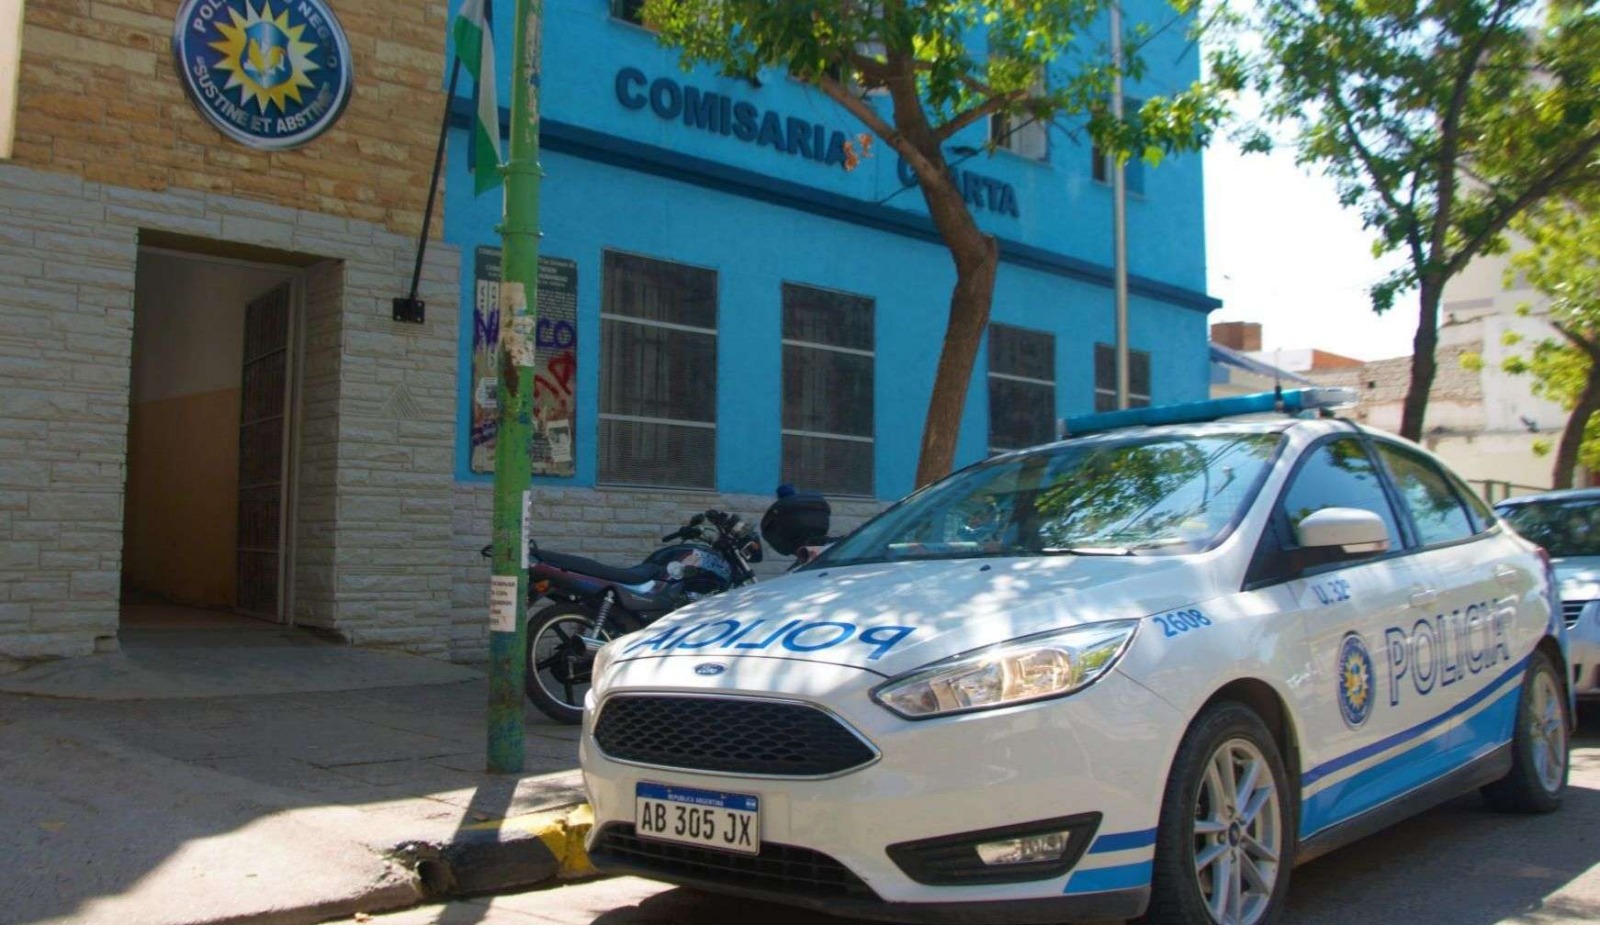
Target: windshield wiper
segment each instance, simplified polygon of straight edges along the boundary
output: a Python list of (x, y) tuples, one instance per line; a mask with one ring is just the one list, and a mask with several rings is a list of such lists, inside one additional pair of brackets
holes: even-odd
[(1130, 548), (1115, 546), (1072, 546), (1068, 547), (1044, 547), (1039, 550), (1040, 554), (1053, 555), (1102, 556), (1129, 556), (1134, 554)]
[(1093, 545), (1046, 547), (1039, 550), (1040, 554), (1053, 555), (1111, 556), (1134, 556), (1145, 550), (1171, 546), (1186, 545), (1189, 541), (1179, 537), (1166, 537), (1123, 546), (1107, 545)]

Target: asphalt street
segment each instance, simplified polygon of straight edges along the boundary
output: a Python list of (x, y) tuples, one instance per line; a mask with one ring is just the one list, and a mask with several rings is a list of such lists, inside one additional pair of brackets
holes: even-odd
[[(1550, 816), (1526, 817), (1493, 813), (1474, 795), (1461, 798), (1294, 870), (1286, 925), (1336, 925), (1380, 923), (1415, 925), (1575, 925), (1600, 921), (1600, 703), (1582, 709), (1580, 733), (1574, 743), (1570, 786), (1564, 809)], [(850, 920), (829, 918), (786, 907), (736, 900), (629, 878), (616, 878), (417, 909), (371, 919), (379, 925), (591, 925), (856, 925)]]

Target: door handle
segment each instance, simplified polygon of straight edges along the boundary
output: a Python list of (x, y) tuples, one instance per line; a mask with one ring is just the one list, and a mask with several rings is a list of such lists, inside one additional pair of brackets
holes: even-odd
[(1502, 565), (1497, 567), (1494, 573), (1494, 577), (1500, 584), (1509, 586), (1517, 583), (1520, 574), (1518, 570), (1513, 567), (1506, 565)]
[(1438, 592), (1433, 589), (1422, 589), (1414, 592), (1410, 597), (1410, 606), (1414, 608), (1427, 608), (1436, 602), (1438, 598)]

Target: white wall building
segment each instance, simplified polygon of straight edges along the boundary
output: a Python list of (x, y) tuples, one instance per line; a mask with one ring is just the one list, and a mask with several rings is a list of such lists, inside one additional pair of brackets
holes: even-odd
[[(1504, 372), (1503, 363), (1509, 356), (1526, 354), (1539, 340), (1561, 337), (1545, 320), (1544, 301), (1520, 280), (1509, 290), (1504, 286), (1507, 256), (1480, 257), (1446, 286), (1441, 312), (1436, 375), (1426, 413), (1423, 443), (1443, 458), (1465, 478), (1476, 483), (1501, 483), (1487, 487), (1493, 497), (1551, 486), (1552, 456), (1535, 454), (1536, 443), (1556, 444), (1569, 415), (1560, 405), (1532, 394), (1533, 378)], [(1375, 361), (1347, 369), (1305, 372), (1322, 384), (1355, 387), (1363, 397), (1354, 417), (1383, 430), (1398, 431), (1410, 373), (1410, 356)], [(1297, 355), (1310, 351), (1279, 351), (1271, 356), (1285, 368), (1295, 370)], [(1481, 368), (1468, 368), (1464, 361), (1473, 354), (1482, 358)], [(1527, 315), (1518, 312), (1524, 304), (1531, 306)]]

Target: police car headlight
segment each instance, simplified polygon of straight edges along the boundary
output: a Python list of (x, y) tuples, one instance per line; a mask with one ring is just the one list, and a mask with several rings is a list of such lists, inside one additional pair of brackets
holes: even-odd
[(1122, 620), (1091, 624), (1018, 639), (966, 653), (931, 665), (885, 683), (871, 692), (874, 701), (904, 718), (917, 719), (1019, 704), (1070, 694), (1092, 684), (1112, 667), (1132, 638), (1140, 621)]

